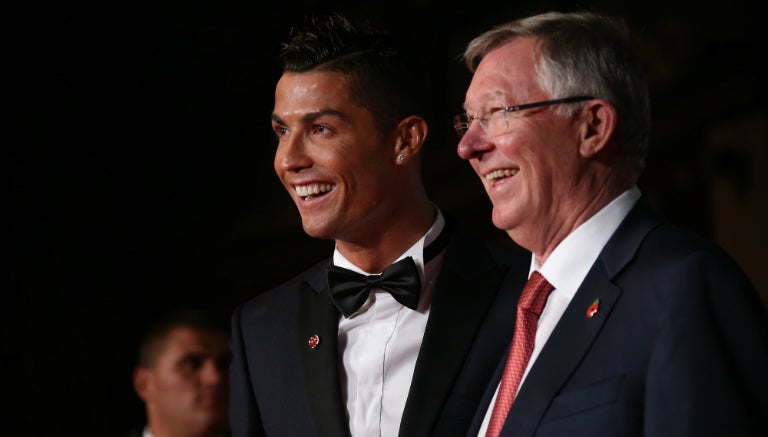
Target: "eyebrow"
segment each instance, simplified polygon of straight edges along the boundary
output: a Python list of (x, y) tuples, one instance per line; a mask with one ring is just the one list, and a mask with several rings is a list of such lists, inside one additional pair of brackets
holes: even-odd
[[(308, 113), (302, 116), (301, 121), (306, 124), (310, 123), (324, 116), (332, 116), (337, 117), (343, 120), (349, 120), (349, 117), (344, 113), (340, 111), (333, 109), (326, 109), (322, 110)], [(272, 121), (279, 124), (284, 125), (285, 121), (279, 116), (273, 113), (271, 116)]]
[[(488, 102), (493, 101), (500, 98), (503, 100), (508, 100), (509, 96), (507, 92), (499, 90), (492, 91), (486, 92), (479, 96), (477, 100), (481, 100), (481, 105), (487, 105)], [(465, 100), (462, 105), (463, 110), (467, 111), (466, 105), (468, 104)], [(500, 107), (499, 105), (495, 105), (496, 107)], [(504, 106), (510, 106), (505, 104)]]

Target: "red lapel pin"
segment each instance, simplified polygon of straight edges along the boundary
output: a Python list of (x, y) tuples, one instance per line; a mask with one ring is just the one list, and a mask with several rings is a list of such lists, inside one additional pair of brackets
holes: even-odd
[(316, 349), (319, 344), (320, 340), (320, 339), (318, 335), (313, 335), (309, 338), (308, 343), (309, 347), (312, 349)]
[(586, 314), (587, 318), (591, 318), (597, 313), (599, 309), (600, 299), (598, 298), (594, 300), (594, 301), (588, 308), (586, 312)]

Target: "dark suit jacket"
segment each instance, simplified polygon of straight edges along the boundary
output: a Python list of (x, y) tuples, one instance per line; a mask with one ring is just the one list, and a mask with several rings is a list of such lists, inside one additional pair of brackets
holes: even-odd
[[(765, 307), (743, 272), (724, 252), (707, 242), (659, 220), (642, 198), (608, 242), (573, 298), (527, 376), (510, 411), (501, 436), (660, 436), (717, 436), (768, 435), (768, 323)], [(503, 359), (481, 403), (468, 435), (475, 436), (500, 377)], [(585, 311), (596, 298), (600, 299), (598, 313), (590, 319)]]
[[(330, 258), (312, 267), (293, 279), (239, 306), (233, 314), (231, 343), (232, 349), (230, 420), (234, 436), (323, 437), (350, 436), (341, 389), (337, 340), (339, 313), (327, 294), (325, 270)], [(468, 428), (483, 391), (510, 341), (514, 321), (507, 316), (503, 305), (514, 305), (514, 294), (497, 295), (505, 275), (508, 283), (505, 289), (514, 290), (524, 286), (530, 264), (529, 255), (521, 251), (491, 252), (487, 246), (476, 241), (459, 229), (457, 224), (448, 220), (452, 233), (436, 285), (434, 298), (401, 423), (399, 436), (463, 436)], [(321, 338), (316, 349), (308, 347), (309, 338), (316, 334)], [(511, 273), (508, 264), (515, 266)]]

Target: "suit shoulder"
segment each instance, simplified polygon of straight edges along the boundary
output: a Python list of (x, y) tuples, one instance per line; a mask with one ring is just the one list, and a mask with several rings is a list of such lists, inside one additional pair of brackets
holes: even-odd
[(649, 204), (641, 199), (630, 212), (608, 242), (601, 253), (601, 258), (609, 274), (615, 274), (630, 265), (637, 266), (639, 260), (643, 266), (653, 269), (653, 273), (649, 272), (649, 278), (661, 278), (664, 272), (679, 272), (682, 266), (687, 266), (689, 272), (700, 271), (714, 267), (716, 271), (727, 271), (731, 274), (743, 274), (735, 260), (722, 248), (713, 241), (705, 237), (671, 223), (660, 216), (651, 208)]
[(641, 250), (656, 254), (657, 257), (666, 257), (680, 260), (694, 257), (707, 260), (723, 266), (738, 267), (737, 263), (731, 255), (713, 241), (693, 232), (669, 223), (664, 222), (650, 231), (642, 243)]
[(763, 308), (759, 295), (751, 280), (738, 262), (722, 248), (712, 241), (700, 235), (668, 223), (662, 223), (649, 231), (644, 237), (621, 274), (624, 284), (642, 284), (643, 295), (655, 296), (664, 301), (666, 307), (682, 306), (690, 306), (693, 301), (707, 302), (715, 308), (719, 306), (736, 306), (738, 301), (745, 308)]
[(259, 292), (253, 297), (238, 306), (242, 309), (260, 307), (266, 305), (273, 305), (291, 298), (293, 294), (297, 293), (303, 283), (307, 283), (316, 288), (320, 285), (318, 281), (324, 278), (324, 271), (327, 265), (331, 264), (331, 258), (327, 257), (302, 271), (294, 276), (271, 288)]

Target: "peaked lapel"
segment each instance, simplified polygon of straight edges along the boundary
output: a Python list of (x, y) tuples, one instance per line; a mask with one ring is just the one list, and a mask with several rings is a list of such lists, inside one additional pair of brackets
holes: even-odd
[[(302, 372), (307, 398), (314, 423), (319, 436), (350, 436), (343, 400), (339, 371), (338, 346), (338, 332), (339, 312), (328, 296), (325, 269), (330, 260), (309, 276), (307, 281), (302, 283), (300, 294), (299, 325), (297, 343), (300, 353)], [(314, 349), (309, 344), (310, 336), (318, 335), (319, 342)]]
[[(551, 401), (557, 396), (594, 341), (621, 295), (621, 290), (611, 281), (630, 261), (637, 251), (642, 240), (654, 226), (659, 223), (646, 203), (641, 198), (608, 242), (575, 294), (523, 383), (506, 420), (502, 436), (528, 436), (534, 434)], [(586, 310), (596, 298), (600, 298), (600, 309), (594, 317), (587, 317)]]
[(470, 240), (452, 225), (453, 232), (436, 285), (434, 299), (413, 376), (413, 382), (410, 388), (400, 426), (400, 437), (428, 436), (432, 431), (470, 349), (474, 339), (495, 297), (506, 270), (493, 261), (484, 246)]
[[(539, 422), (549, 405), (583, 357), (599, 332), (620, 295), (620, 290), (612, 284), (602, 269), (593, 268), (572, 300), (538, 357), (525, 380), (508, 415), (504, 428), (514, 430), (514, 436), (533, 435)], [(596, 298), (600, 298), (600, 308), (597, 314), (591, 318), (586, 317), (586, 310)]]

